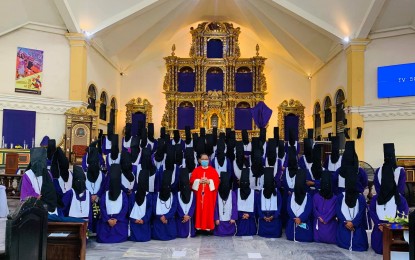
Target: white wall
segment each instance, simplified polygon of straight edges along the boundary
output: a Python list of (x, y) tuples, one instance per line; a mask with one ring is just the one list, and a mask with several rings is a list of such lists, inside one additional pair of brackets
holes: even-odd
[[(404, 97), (381, 99), (377, 98), (377, 67), (382, 66), (415, 62), (415, 34), (406, 35), (388, 38), (376, 39), (369, 44), (365, 53), (365, 106), (384, 105), (392, 105), (403, 104), (411, 102), (415, 102), (415, 97)], [(412, 119), (402, 120), (395, 117), (386, 117), (381, 121), (366, 121), (364, 125), (365, 149), (365, 160), (374, 166), (378, 166), (382, 164), (383, 160), (383, 143), (390, 142), (395, 143), (396, 155), (415, 155), (415, 140), (414, 136), (415, 120)]]
[(336, 91), (340, 88), (344, 90), (346, 96), (347, 80), (347, 64), (346, 55), (343, 50), (326, 65), (312, 77), (311, 82), (311, 98), (313, 109), (316, 102), (319, 101), (322, 110), (324, 105), (324, 98), (328, 95), (330, 96), (333, 106), (335, 102), (335, 97)]
[[(57, 34), (22, 28), (0, 37), (0, 77), (1, 81), (0, 88), (0, 94), (9, 94), (17, 98), (20, 102), (24, 102), (25, 97), (30, 98), (36, 97), (36, 95), (20, 93), (15, 93), (15, 76), (17, 47), (22, 47), (41, 50), (44, 50), (43, 63), (43, 84), (41, 97), (49, 98), (53, 100), (68, 100), (69, 96), (69, 57), (70, 51), (68, 41), (64, 35)], [(35, 141), (37, 145), (45, 134), (59, 141), (64, 132), (65, 118), (63, 115), (50, 114), (46, 112), (36, 113), (36, 134)], [(0, 114), (0, 136), (1, 136), (3, 120), (3, 112), (1, 109)], [(33, 107), (32, 111), (37, 110)], [(14, 110), (19, 108), (10, 108)]]
[(70, 51), (68, 41), (64, 35), (61, 35), (22, 28), (0, 37), (0, 77), (2, 81), (0, 87), (0, 93), (20, 95), (30, 95), (28, 94), (15, 93), (15, 79), (16, 59), (17, 47), (21, 47), (42, 50), (44, 51), (43, 62), (43, 80), (42, 97), (56, 98), (61, 99), (68, 99), (69, 95), (69, 57)]
[[(150, 46), (138, 57), (136, 65), (127, 71), (125, 76), (122, 79), (121, 103), (124, 104), (132, 98), (142, 97), (148, 99), (153, 106), (153, 121), (155, 125), (156, 136), (158, 136), (159, 129), (165, 106), (165, 97), (163, 93), (163, 83), (166, 69), (163, 57), (170, 56), (172, 43), (176, 45), (176, 56), (185, 58), (188, 57), (191, 44), (191, 36), (189, 30), (190, 24), (177, 31), (175, 35), (167, 41), (156, 41)], [(273, 132), (273, 127), (278, 125), (278, 107), (283, 100), (292, 98), (300, 100), (306, 108), (305, 114), (311, 114), (310, 89), (310, 82), (305, 74), (299, 72), (290, 66), (278, 56), (273, 49), (273, 46), (261, 45), (260, 55), (267, 58), (264, 71), (267, 80), (268, 92), (265, 99), (265, 103), (273, 110), (268, 129), (268, 135), (271, 136)], [(241, 58), (248, 58), (256, 55), (255, 47), (257, 43), (261, 43), (261, 39), (241, 25), (241, 32), (239, 39), (241, 54)], [(307, 120), (306, 125), (311, 127), (311, 121)], [(125, 113), (125, 107), (123, 107), (123, 116)]]
[[(120, 102), (120, 91), (121, 77), (118, 71), (106, 60), (91, 46), (88, 47), (87, 64), (87, 87), (93, 83), (97, 88), (97, 99), (99, 100), (102, 91), (106, 91), (108, 98), (108, 103), (107, 108), (109, 109), (110, 102), (112, 97), (116, 98), (118, 109), (122, 108), (126, 104)], [(117, 120), (116, 132), (120, 134), (125, 123), (125, 116), (118, 112)], [(100, 124), (98, 128), (103, 129), (105, 134), (107, 127), (106, 122), (99, 120)], [(107, 117), (107, 122), (109, 122), (109, 111)], [(99, 107), (97, 107), (97, 113), (99, 113)]]

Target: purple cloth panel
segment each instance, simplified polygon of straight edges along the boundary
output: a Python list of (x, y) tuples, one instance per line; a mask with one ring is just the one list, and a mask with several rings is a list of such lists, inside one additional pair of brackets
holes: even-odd
[(32, 148), (32, 141), (35, 137), (36, 121), (36, 112), (32, 111), (13, 110), (5, 109), (3, 111), (3, 131), (4, 141), (8, 146), (9, 149), (11, 142), (14, 146), (19, 145), (23, 146), (24, 140), (28, 146), (28, 148)]
[(260, 101), (256, 106), (251, 109), (251, 113), (255, 123), (259, 128), (265, 128), (269, 121), (273, 111), (262, 101)]
[(181, 92), (194, 92), (195, 90), (195, 73), (180, 73), (179, 71), (178, 76), (178, 91)]
[(207, 43), (207, 58), (223, 58), (223, 46), (222, 41), (214, 39), (213, 40), (209, 40)]
[(207, 73), (206, 76), (206, 91), (212, 90), (223, 91), (224, 85), (224, 74), (222, 73)]
[(185, 126), (190, 126), (191, 129), (194, 129), (195, 121), (195, 108), (193, 107), (178, 107), (177, 110), (177, 128), (181, 130), (185, 130)]
[(142, 113), (134, 113), (136, 114), (132, 114), (132, 121), (131, 134), (132, 136), (136, 136), (138, 133), (138, 121), (144, 121), (144, 126), (146, 122), (146, 115)]
[(290, 127), (294, 129), (295, 140), (299, 141), (298, 140), (299, 128), (299, 117), (295, 115), (291, 114), (290, 114), (286, 116), (285, 116), (284, 120), (285, 124), (284, 135), (285, 133), (285, 141), (288, 141), (289, 131)]
[(246, 129), (247, 130), (252, 130), (252, 118), (251, 109), (249, 108), (235, 108), (235, 130), (242, 130)]
[(235, 88), (236, 92), (252, 92), (253, 90), (253, 80), (252, 73), (235, 73)]

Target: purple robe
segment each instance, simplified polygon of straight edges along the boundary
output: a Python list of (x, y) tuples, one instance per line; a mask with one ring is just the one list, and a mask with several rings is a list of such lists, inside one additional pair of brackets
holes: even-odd
[[(383, 223), (388, 223), (388, 221), (386, 221), (380, 220), (378, 216), (376, 211), (376, 207), (378, 195), (375, 195), (372, 199), (369, 207), (370, 207), (369, 211), (371, 219), (373, 220), (374, 224), (374, 226), (371, 235), (371, 245), (374, 251), (378, 254), (383, 254), (383, 234), (381, 230), (380, 232), (379, 225)], [(401, 199), (401, 201), (400, 205), (397, 205), (397, 211), (402, 212), (403, 212), (407, 215), (409, 211), (408, 205), (406, 200), (405, 199), (402, 195), (400, 195)], [(397, 214), (401, 217), (403, 216), (399, 214)]]
[[(83, 154), (82, 161), (82, 167), (85, 173), (88, 169), (88, 165), (87, 161), (88, 157), (88, 153), (87, 152), (84, 156)], [(99, 155), (99, 162), (101, 169), (105, 164), (104, 160), (102, 156), (102, 155)]]
[[(404, 168), (402, 166), (400, 169), (399, 176), (397, 184), (396, 182), (398, 192), (403, 195), (404, 195), (405, 191), (406, 181), (406, 173)], [(380, 184), (378, 175), (380, 167), (377, 169), (376, 169), (374, 177), (374, 186), (376, 191), (376, 195), (380, 193), (380, 188), (381, 184)]]
[[(118, 214), (111, 215), (107, 214), (106, 203), (107, 197), (105, 194), (100, 200), (100, 204), (101, 218), (98, 222), (97, 229), (97, 242), (102, 243), (118, 243), (126, 241), (128, 237), (128, 217), (127, 215), (129, 210), (128, 207), (128, 202), (127, 195), (121, 190), (122, 201), (122, 205), (121, 210)], [(108, 224), (108, 220), (112, 218), (117, 219), (116, 225), (112, 227)]]
[[(363, 168), (359, 167), (358, 178), (358, 180), (356, 184), (357, 186), (357, 190), (361, 193), (363, 194), (364, 190), (368, 185), (368, 177), (366, 172)], [(337, 181), (337, 183), (333, 188), (333, 192), (337, 195), (338, 195), (343, 192), (345, 192), (345, 188), (343, 187), (339, 187)], [(339, 180), (339, 169), (335, 172), (333, 177), (337, 180)]]
[[(271, 238), (277, 238), (281, 237), (282, 233), (282, 224), (280, 216), (282, 205), (282, 198), (280, 192), (276, 188), (277, 194), (277, 210), (271, 210), (267, 211), (262, 210), (262, 197), (263, 189), (257, 198), (258, 226), (258, 235), (262, 237)], [(273, 216), (272, 222), (267, 222), (264, 217), (270, 218), (269, 217)]]
[(312, 196), (307, 192), (307, 201), (303, 213), (297, 217), (300, 218), (301, 222), (307, 224), (305, 229), (299, 226), (298, 227), (294, 221), (294, 218), (297, 218), (291, 207), (291, 203), (292, 193), (288, 198), (287, 202), (288, 220), (286, 230), (286, 235), (288, 240), (293, 240), (301, 242), (313, 242), (313, 228), (312, 223), (313, 216), (312, 212), (313, 208), (313, 203)]
[[(219, 214), (221, 214), (219, 211), (219, 203), (223, 203), (223, 200), (221, 199), (219, 193), (217, 197), (217, 202), (214, 213), (215, 227), (214, 232), (213, 232), (215, 236), (231, 236), (235, 235), (236, 231), (236, 224), (234, 223), (232, 224), (228, 221), (221, 221), (220, 218)], [(229, 196), (233, 196), (232, 197), (231, 220), (235, 220), (235, 222), (238, 218), (237, 201), (237, 195), (235, 191), (230, 191), (230, 192)], [(218, 221), (219, 219), (219, 225), (216, 225), (216, 221)]]
[[(150, 224), (152, 214), (153, 206), (153, 196), (150, 192), (146, 196), (146, 211), (145, 215), (140, 219), (143, 220), (143, 224), (139, 224), (135, 223), (136, 219), (132, 218), (134, 217), (129, 216), (130, 227), (130, 231), (131, 231), (129, 240), (137, 242), (143, 242), (150, 241), (151, 239), (151, 222)], [(133, 196), (130, 196), (130, 205), (132, 205), (133, 206), (130, 208), (130, 212), (131, 211), (135, 204), (135, 192), (132, 192)]]
[[(333, 194), (332, 198), (328, 199), (323, 198), (318, 192), (313, 197), (313, 206), (314, 220), (313, 224), (314, 234), (314, 241), (317, 242), (332, 244), (336, 244), (336, 232), (337, 228), (336, 211), (337, 196)], [(320, 222), (318, 218), (322, 218), (322, 220), (327, 224)]]
[[(72, 189), (71, 189), (64, 194), (62, 198), (62, 202), (64, 206), (62, 210), (63, 215), (66, 217), (73, 217), (69, 215), (72, 205), (71, 205), (74, 193)], [(92, 203), (91, 201), (89, 206), (88, 223), (88, 229), (91, 230), (92, 220)], [(87, 192), (85, 191), (83, 195), (83, 196), (80, 197), (79, 195), (75, 194), (77, 200), (80, 201), (85, 201), (86, 199)]]
[(355, 231), (353, 232), (347, 229), (345, 225), (346, 219), (341, 210), (342, 205), (344, 196), (342, 192), (341, 194), (337, 196), (336, 214), (338, 219), (338, 226), (336, 236), (336, 242), (339, 247), (353, 251), (368, 251), (368, 240), (366, 231), (364, 227), (364, 221), (363, 217), (366, 215), (366, 211), (367, 205), (364, 196), (360, 194), (358, 198), (359, 204), (359, 208), (357, 213), (352, 221)]
[[(258, 201), (257, 197), (259, 196), (259, 192), (257, 192), (253, 190), (250, 191), (255, 193), (254, 194), (254, 201), (253, 212), (246, 212), (238, 210), (237, 231), (236, 236), (252, 236), (257, 234), (256, 215), (256, 211), (257, 207), (256, 202)], [(244, 214), (248, 214), (250, 218), (246, 219), (242, 219), (242, 218)], [(237, 195), (237, 199), (239, 199), (238, 197)]]
[(167, 224), (162, 223), (160, 219), (162, 215), (157, 215), (157, 209), (158, 193), (153, 193), (153, 214), (152, 239), (165, 241), (175, 239), (177, 236), (177, 228), (175, 219), (175, 215), (177, 210), (178, 199), (177, 198), (177, 194), (173, 194), (171, 198), (171, 203), (169, 211), (164, 215), (167, 221)]
[(194, 216), (196, 201), (196, 196), (195, 196), (192, 191), (192, 200), (188, 202), (192, 204), (191, 205), (187, 214), (189, 217), (190, 215), (190, 220), (182, 224), (182, 220), (185, 215), (184, 211), (180, 204), (180, 193), (178, 193), (178, 198), (179, 202), (177, 206), (176, 220), (177, 230), (177, 237), (180, 238), (194, 237), (196, 234), (196, 230), (194, 226), (193, 216)]

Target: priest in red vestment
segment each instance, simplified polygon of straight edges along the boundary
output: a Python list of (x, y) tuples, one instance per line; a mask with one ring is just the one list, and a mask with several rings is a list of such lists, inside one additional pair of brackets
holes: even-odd
[(207, 154), (201, 154), (200, 161), (201, 166), (195, 168), (191, 175), (190, 182), (194, 191), (196, 198), (195, 221), (195, 228), (198, 230), (203, 230), (210, 231), (214, 230), (214, 210), (216, 206), (217, 196), (217, 190), (220, 182), (218, 174), (214, 167), (209, 166), (209, 159)]

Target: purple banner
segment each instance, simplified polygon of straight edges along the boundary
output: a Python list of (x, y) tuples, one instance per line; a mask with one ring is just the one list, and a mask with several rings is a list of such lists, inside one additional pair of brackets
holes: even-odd
[(252, 73), (235, 73), (235, 88), (236, 92), (252, 92), (253, 90), (253, 80)]
[(207, 58), (223, 58), (223, 45), (221, 40), (216, 39), (212, 39), (207, 42)]
[(195, 73), (180, 73), (179, 71), (178, 76), (178, 91), (181, 92), (194, 92), (195, 90)]
[(295, 140), (299, 141), (298, 140), (299, 128), (299, 117), (293, 114), (288, 114), (290, 115), (285, 116), (284, 120), (285, 126), (284, 132), (285, 134), (285, 140), (288, 141), (289, 131), (290, 127), (294, 129)]
[(178, 107), (177, 112), (177, 128), (181, 130), (184, 130), (186, 126), (190, 126), (191, 129), (194, 129), (195, 123), (195, 108), (193, 107)]
[(235, 130), (252, 130), (252, 118), (251, 109), (249, 108), (235, 108)]
[(3, 135), (5, 144), (7, 144), (7, 148), (10, 148), (10, 145), (12, 142), (14, 146), (19, 145), (23, 147), (24, 143), (28, 145), (28, 148), (32, 148), (32, 141), (35, 137), (36, 121), (36, 112), (32, 111), (11, 110), (5, 109), (3, 111)]
[(212, 90), (223, 91), (224, 85), (223, 80), (224, 82), (224, 74), (222, 73), (207, 73), (206, 76), (206, 91)]
[(132, 114), (132, 121), (131, 134), (132, 136), (136, 136), (138, 133), (138, 121), (142, 121), (144, 122), (144, 126), (146, 126), (146, 115), (144, 113), (138, 112), (139, 113)]
[(272, 114), (272, 110), (262, 101), (260, 101), (256, 106), (251, 109), (252, 116), (256, 125), (260, 128), (265, 128), (269, 121)]

